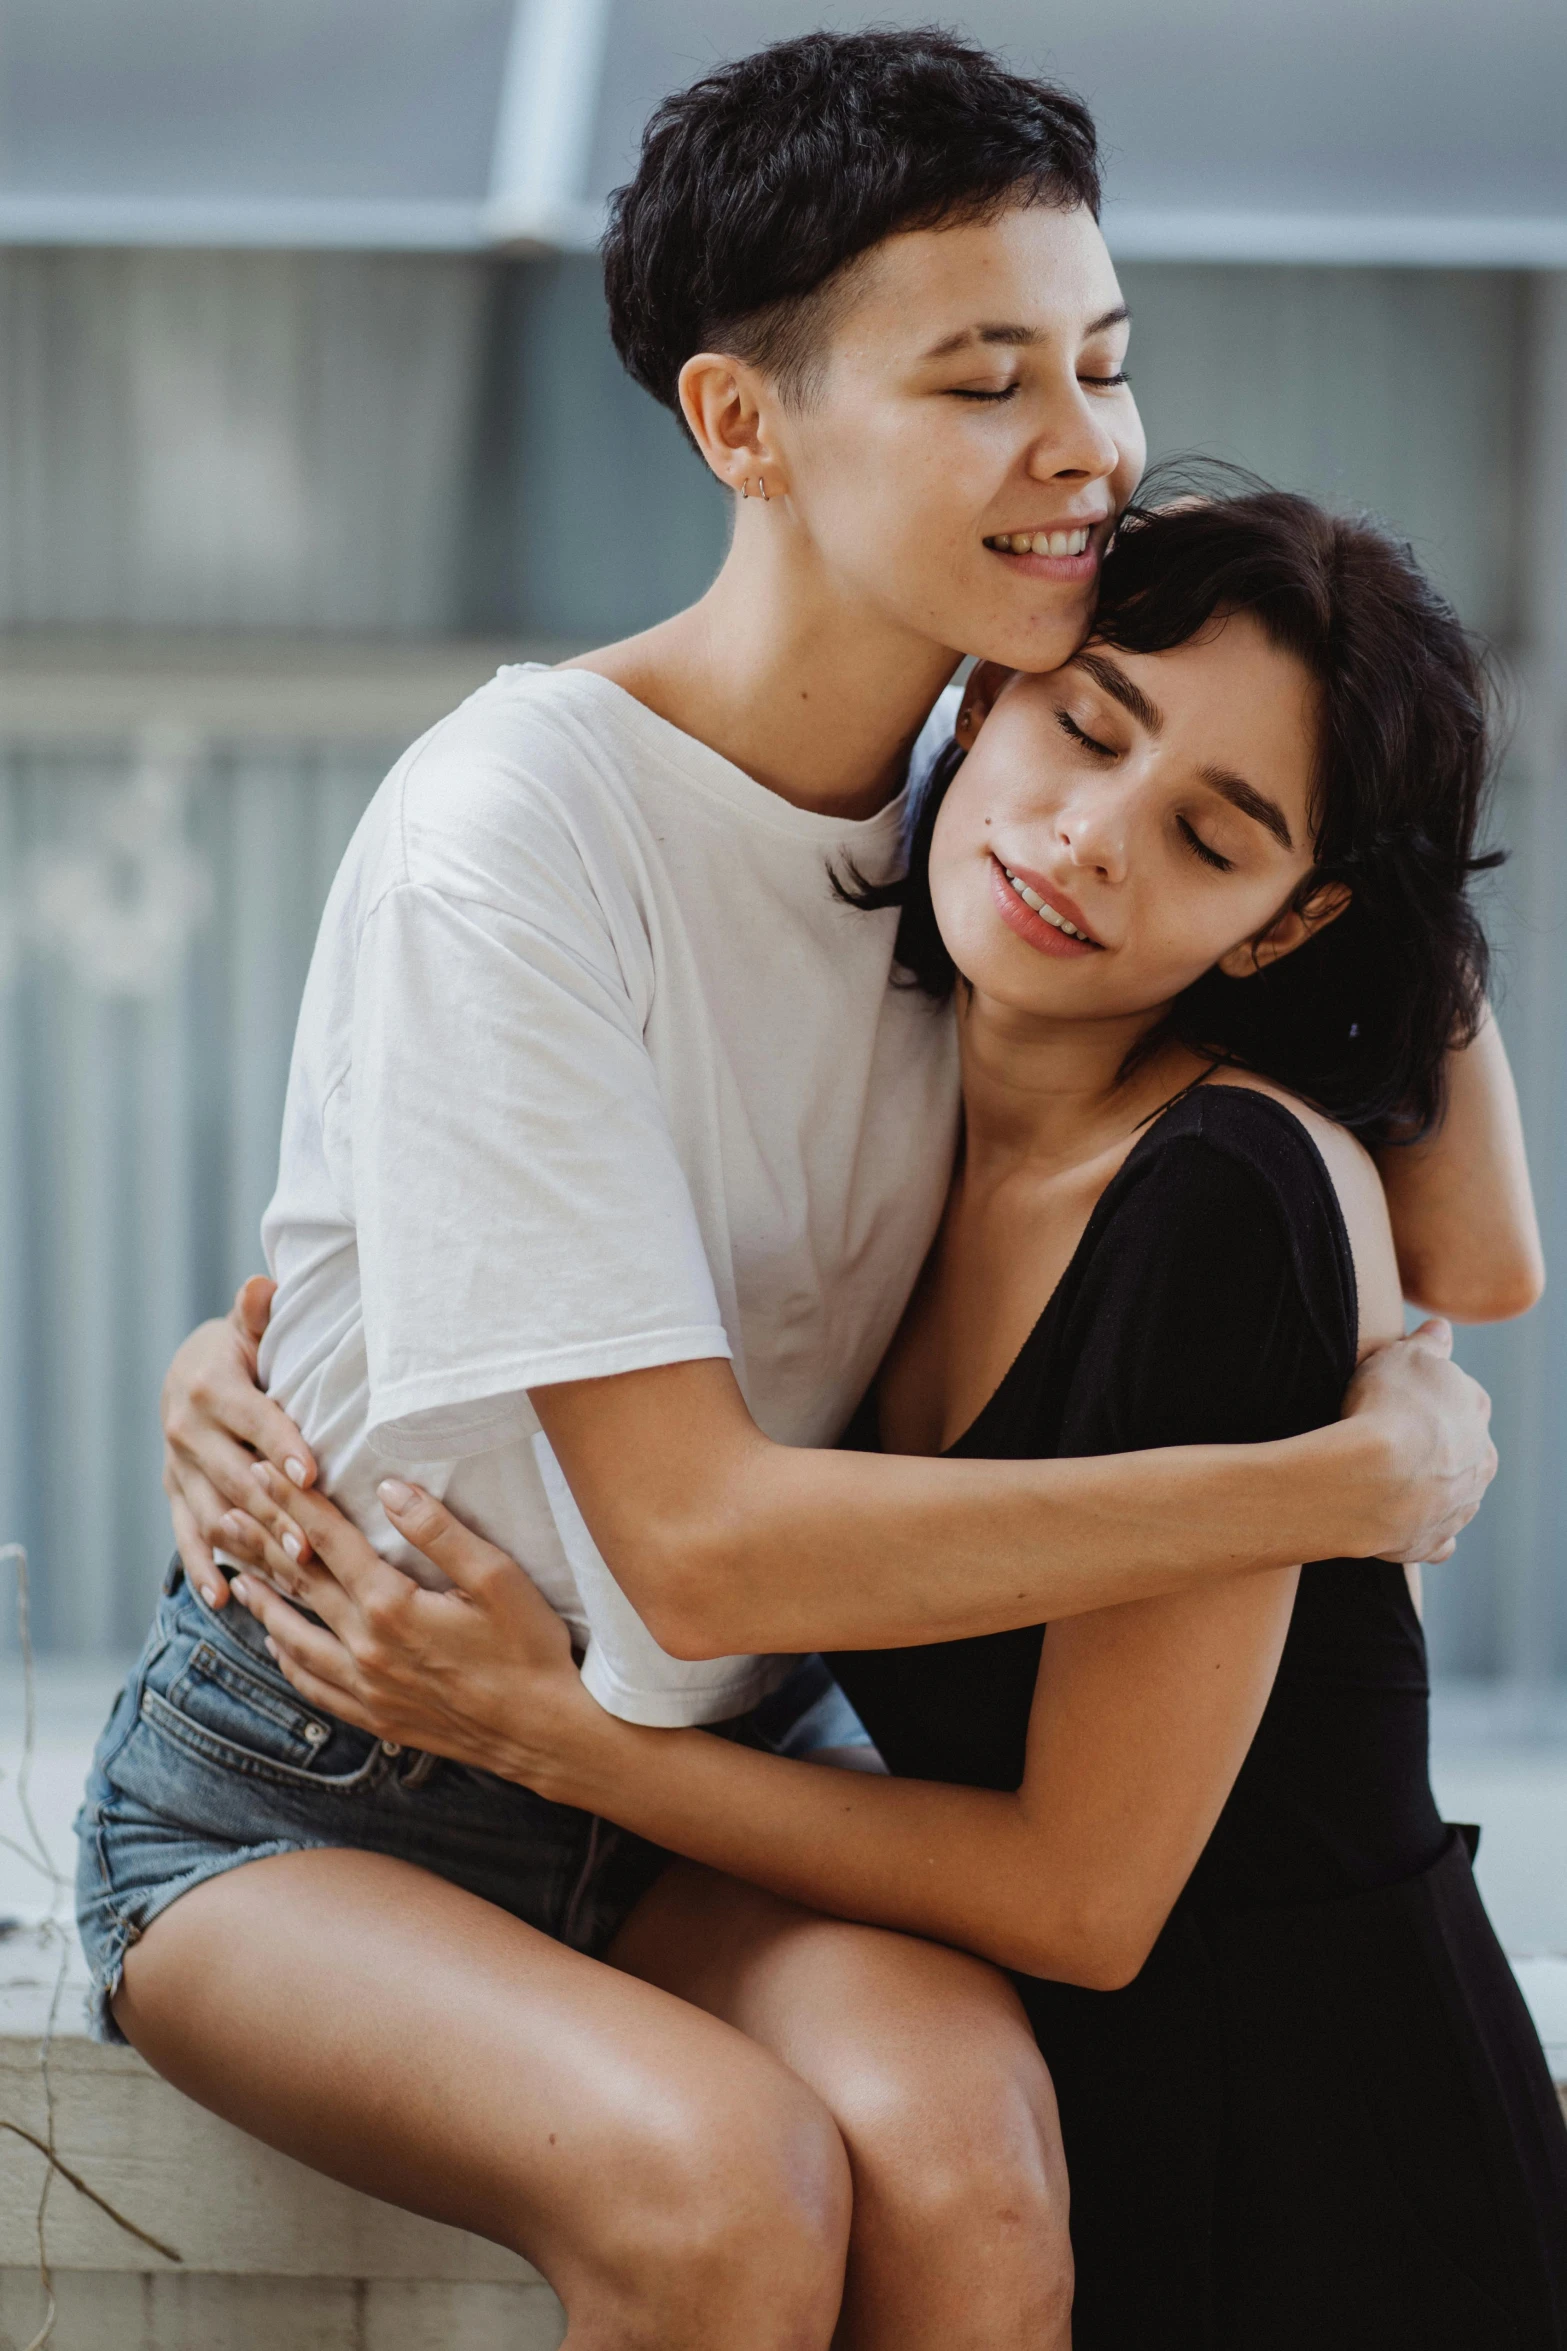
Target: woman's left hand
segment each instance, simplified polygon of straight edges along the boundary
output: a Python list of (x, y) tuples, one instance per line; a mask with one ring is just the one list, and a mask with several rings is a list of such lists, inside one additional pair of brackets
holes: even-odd
[[(451, 1591), (428, 1591), (379, 1556), (356, 1526), (320, 1494), (287, 1489), (287, 1506), (306, 1534), (316, 1557), (264, 1582), (251, 1571), (233, 1580), (233, 1594), (263, 1624), (280, 1669), (306, 1701), (384, 1739), (457, 1760), (568, 1803), (572, 1743), (605, 1719), (577, 1675), (567, 1627), (512, 1558), (467, 1529), (425, 1491), (388, 1478), (378, 1492), (394, 1528), (451, 1578)], [(303, 1606), (324, 1620), (317, 1626), (298, 1612)]]

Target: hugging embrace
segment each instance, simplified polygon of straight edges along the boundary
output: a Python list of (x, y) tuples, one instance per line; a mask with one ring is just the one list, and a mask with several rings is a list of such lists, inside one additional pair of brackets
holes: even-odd
[(265, 1248), (275, 1281), (186, 1342), (164, 1397), (179, 1560), (98, 1749), (81, 1819), (80, 1917), (101, 2019), (188, 2093), (320, 2170), (524, 2252), (556, 2286), (580, 2351), (1323, 2351), (1552, 2351), (1567, 2339), (1567, 2143), (1540, 2047), (1426, 1773), (1426, 1672), (1412, 1562), (1446, 1555), (1492, 1473), (1485, 1400), (1402, 1304), (1482, 1320), (1532, 1304), (1542, 1277), (1516, 1112), (1469, 897), (1490, 754), (1477, 660), (1406, 548), (1260, 484), (1137, 500), (1145, 444), (1124, 370), (1128, 317), (1099, 228), (1094, 128), (1078, 103), (943, 34), (890, 32), (791, 41), (716, 72), (659, 108), (605, 241), (615, 343), (734, 498), (731, 550), (702, 601), (645, 634), (561, 666), (506, 668), (403, 758), (366, 813), (329, 898), (303, 1002)]

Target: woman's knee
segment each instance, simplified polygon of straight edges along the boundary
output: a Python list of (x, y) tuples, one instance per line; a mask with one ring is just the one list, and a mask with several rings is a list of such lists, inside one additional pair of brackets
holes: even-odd
[(749, 2351), (827, 2351), (841, 2302), (851, 2214), (850, 2172), (842, 2140), (825, 2106), (782, 2068), (765, 2059), (741, 2081), (686, 2091), (628, 2135), (602, 2203), (608, 2226), (578, 2271), (579, 2289), (561, 2281), (576, 2340), (596, 2340), (598, 2325), (617, 2346), (689, 2346), (689, 2351), (730, 2351), (742, 2341)]
[[(947, 2291), (976, 2320), (982, 2309), (1033, 2313), (1035, 2325), (1070, 2308), (1073, 2281), (1067, 2173), (1049, 2075), (1032, 2049), (971, 2050), (966, 2066), (929, 2068), (914, 2051), (905, 2067), (880, 2063), (837, 2105), (855, 2173), (855, 2254), (917, 2268), (939, 2297)], [(1012, 2341), (1007, 2329), (975, 2340)], [(1049, 2340), (1048, 2334), (1028, 2334), (1018, 2340)]]

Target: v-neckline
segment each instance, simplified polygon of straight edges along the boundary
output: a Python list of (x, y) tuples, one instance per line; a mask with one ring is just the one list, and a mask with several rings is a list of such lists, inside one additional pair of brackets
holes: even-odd
[[(1077, 1269), (1111, 1211), (1119, 1191), (1168, 1120), (1200, 1099), (1212, 1100), (1220, 1095), (1243, 1095), (1266, 1106), (1267, 1112), (1286, 1121), (1303, 1136), (1315, 1161), (1337, 1220), (1342, 1248), (1348, 1254), (1348, 1238), (1336, 1189), (1314, 1136), (1295, 1112), (1258, 1087), (1199, 1081), (1172, 1100), (1152, 1118), (1100, 1194), (1069, 1259), (1035, 1321), (997, 1383), (963, 1429), (937, 1455), (922, 1458), (948, 1459), (961, 1454), (1006, 1396), (1018, 1374), (1039, 1349)], [(885, 1450), (880, 1436), (879, 1378), (868, 1399), (874, 1413), (874, 1433), (878, 1450)]]

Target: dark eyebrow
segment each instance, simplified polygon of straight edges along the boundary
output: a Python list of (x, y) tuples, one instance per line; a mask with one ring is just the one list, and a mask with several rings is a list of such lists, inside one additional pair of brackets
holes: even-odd
[(1201, 771), (1204, 782), (1239, 811), (1264, 827), (1286, 851), (1293, 851), (1294, 844), (1289, 824), (1282, 808), (1267, 795), (1238, 775), (1223, 769), (1208, 767)]
[[(1034, 345), (1044, 339), (1041, 330), (1020, 324), (989, 323), (960, 329), (930, 348), (923, 356), (929, 361), (950, 355), (973, 343), (990, 346), (1023, 347)], [(1085, 330), (1085, 340), (1127, 321), (1130, 315), (1128, 307), (1122, 304), (1096, 318)]]
[[(1200, 770), (1204, 783), (1237, 810), (1262, 826), (1289, 853), (1294, 847), (1290, 826), (1282, 808), (1273, 799), (1233, 771), (1210, 766)], [(1082, 651), (1073, 657), (1073, 665), (1082, 669), (1150, 734), (1156, 736), (1162, 731), (1163, 715), (1119, 665), (1100, 652)]]
[(1073, 665), (1082, 669), (1150, 735), (1160, 735), (1164, 722), (1163, 713), (1148, 698), (1120, 666), (1103, 654), (1090, 651), (1081, 651), (1073, 657)]

